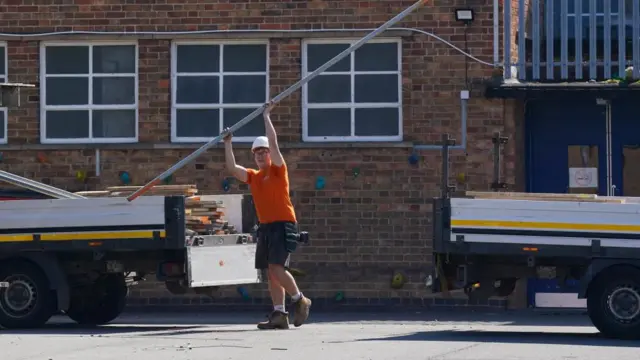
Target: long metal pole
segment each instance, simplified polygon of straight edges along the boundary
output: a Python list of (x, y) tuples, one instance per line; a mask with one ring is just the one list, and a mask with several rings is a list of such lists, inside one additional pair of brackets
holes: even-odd
[[(350, 54), (375, 37), (403, 19), (419, 7), (427, 3), (428, 0), (420, 0), (361, 39), (317, 69), (272, 99), (271, 103), (275, 104), (287, 97), (324, 71)], [(219, 142), (224, 138), (222, 133), (183, 159), (127, 197), (128, 202), (134, 200), (149, 190), (165, 178), (195, 159), (211, 147)], [(245, 125), (263, 112), (267, 105), (266, 103), (229, 128), (230, 132), (233, 133)]]
[(11, 184), (59, 199), (86, 199), (86, 197), (76, 194), (48, 185), (29, 179), (4, 171), (0, 171), (0, 180), (4, 181)]

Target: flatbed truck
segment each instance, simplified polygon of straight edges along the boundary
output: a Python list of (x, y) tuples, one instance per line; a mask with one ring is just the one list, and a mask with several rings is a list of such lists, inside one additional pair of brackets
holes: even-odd
[(578, 298), (586, 300), (588, 315), (595, 327), (605, 336), (620, 339), (640, 339), (640, 197), (614, 197), (585, 194), (548, 194), (493, 192), (467, 192), (462, 195), (454, 195), (455, 188), (448, 184), (448, 146), (453, 143), (445, 136), (443, 150), (442, 195), (433, 201), (433, 274), (426, 280), (434, 293), (450, 294), (456, 292), (467, 294), (471, 303), (481, 303), (493, 296), (505, 297), (514, 292), (517, 280), (540, 277), (540, 268), (555, 270), (546, 275), (554, 278), (564, 287), (570, 282), (579, 282)]
[(194, 292), (200, 294), (210, 294), (211, 290), (221, 286), (263, 282), (262, 274), (254, 268), (255, 239), (249, 234), (219, 235), (199, 235), (185, 228), (185, 196), (144, 196), (131, 203), (125, 198), (103, 198), (81, 199), (76, 198), (8, 201), (0, 202), (0, 326), (6, 328), (37, 328), (46, 323), (52, 315), (62, 312), (78, 323), (88, 325), (106, 324), (118, 317), (124, 308), (129, 287), (150, 274), (154, 274), (174, 293)]

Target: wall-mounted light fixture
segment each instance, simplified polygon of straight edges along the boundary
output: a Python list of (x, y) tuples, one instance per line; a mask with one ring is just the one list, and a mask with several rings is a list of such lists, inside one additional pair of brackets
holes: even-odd
[(460, 9), (456, 9), (455, 12), (455, 17), (456, 21), (462, 22), (466, 25), (467, 25), (473, 22), (474, 18), (474, 13), (472, 9), (466, 8), (462, 8)]

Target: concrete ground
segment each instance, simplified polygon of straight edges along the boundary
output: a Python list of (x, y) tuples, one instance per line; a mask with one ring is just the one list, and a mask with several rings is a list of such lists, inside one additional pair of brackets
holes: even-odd
[(265, 315), (263, 313), (209, 313), (187, 314), (168, 313), (148, 314), (125, 314), (112, 325), (93, 329), (81, 328), (62, 317), (52, 319), (51, 324), (42, 329), (29, 331), (0, 330), (0, 342), (3, 360), (77, 360), (121, 359), (150, 360), (183, 359), (195, 360), (250, 359), (262, 360), (279, 359), (323, 360), (327, 359), (478, 360), (591, 360), (611, 359), (624, 360), (640, 359), (640, 342), (610, 340), (602, 338), (584, 315), (544, 315), (529, 313), (414, 312), (410, 313), (313, 313), (307, 325), (286, 331), (258, 331), (254, 323)]

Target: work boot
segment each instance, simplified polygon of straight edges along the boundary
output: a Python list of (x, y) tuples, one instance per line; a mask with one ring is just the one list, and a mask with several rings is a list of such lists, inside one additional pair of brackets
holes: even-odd
[(310, 308), (312, 304), (312, 301), (304, 296), (303, 295), (300, 299), (293, 304), (295, 309), (294, 316), (294, 326), (297, 327), (301, 326), (307, 319), (309, 315)]
[(262, 330), (285, 329), (289, 329), (289, 314), (274, 310), (273, 312), (268, 315), (268, 320), (258, 323), (257, 327)]

